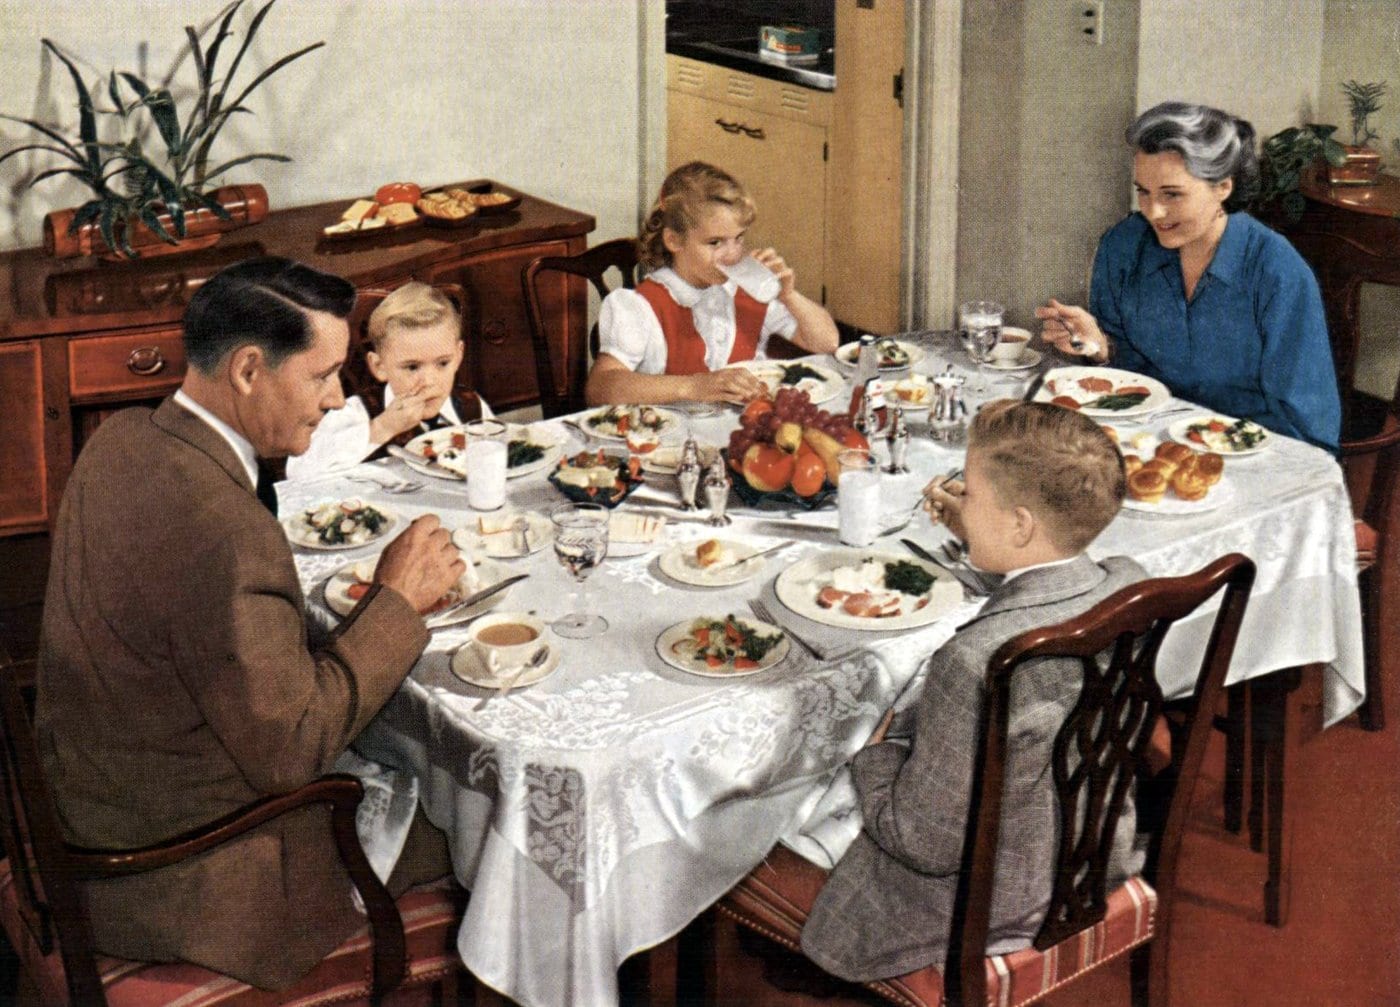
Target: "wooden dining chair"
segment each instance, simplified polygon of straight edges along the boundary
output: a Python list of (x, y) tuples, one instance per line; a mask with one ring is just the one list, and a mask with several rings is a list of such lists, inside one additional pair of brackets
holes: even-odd
[[(92, 850), (75, 847), (62, 840), (53, 800), (46, 786), (27, 713), (5, 652), (0, 649), (0, 851), (0, 923), (23, 972), (43, 1004), (82, 1007), (105, 1004), (137, 1007), (197, 1003), (204, 1007), (286, 1004), (298, 1007), (377, 1002), (391, 991), (422, 991), (424, 997), (455, 989), (461, 968), (454, 944), (462, 913), (458, 889), (438, 884), (411, 889), (396, 902), (371, 869), (356, 835), (355, 818), (364, 788), (355, 776), (328, 775), (290, 793), (262, 799), (203, 828), (139, 850)], [(342, 861), (367, 911), (368, 927), (341, 944), (293, 987), (271, 994), (193, 964), (135, 962), (97, 953), (79, 882), (132, 875), (179, 863), (215, 848), (294, 809), (318, 803), (332, 806), (331, 830)]]
[[(355, 306), (348, 320), (351, 336), (346, 363), (342, 370), (342, 381), (346, 396), (359, 395), (369, 403), (382, 402), (382, 386), (369, 371), (366, 354), (372, 348), (368, 336), (369, 316), (395, 288), (374, 287), (358, 291)], [(453, 395), (465, 403), (472, 416), (463, 417), (463, 421), (480, 416), (476, 351), (470, 338), (466, 309), (467, 299), (465, 290), (460, 284), (445, 283), (434, 285), (454, 303), (461, 318), (461, 332), (465, 351), (453, 387)]]
[[(544, 278), (551, 272), (587, 279), (600, 298), (605, 298), (618, 284), (627, 289), (634, 289), (639, 279), (636, 240), (625, 238), (606, 241), (575, 256), (539, 257), (528, 263), (522, 272), (522, 285), (530, 323), (541, 408), (546, 419), (577, 411), (585, 405), (583, 396), (590, 362), (598, 353), (599, 336), (597, 322), (591, 328), (587, 347), (571, 347), (566, 340), (556, 337), (555, 344), (565, 347), (565, 360), (553, 360), (550, 336), (545, 319), (559, 314), (546, 310), (547, 298), (559, 296), (557, 291), (547, 290)], [(620, 277), (616, 283), (609, 279), (613, 270)], [(562, 387), (558, 378), (561, 373), (563, 377)]]
[[(1162, 1007), (1169, 999), (1167, 965), (1179, 855), (1190, 800), (1256, 571), (1251, 560), (1233, 553), (1188, 576), (1144, 581), (1116, 593), (1076, 619), (1021, 634), (1003, 645), (990, 659), (970, 809), (946, 965), (865, 984), (870, 990), (903, 1007), (1033, 1003), (1114, 958), (1132, 953), (1134, 1002)], [(1027, 663), (1050, 657), (1078, 659), (1084, 674), (1078, 701), (1056, 737), (1050, 769), (1055, 779), (1060, 830), (1051, 902), (1032, 947), (993, 957), (987, 954), (1009, 732), (1011, 681)], [(1107, 891), (1106, 866), (1125, 790), (1143, 768), (1164, 701), (1154, 673), (1159, 649), (1168, 628), (1224, 589), (1191, 701), (1182, 705), (1183, 720), (1171, 746), (1170, 763), (1176, 782), (1164, 823), (1149, 849), (1148, 868), (1113, 891)], [(716, 903), (720, 913), (798, 952), (802, 927), (825, 873), (780, 846), (766, 860)], [(707, 962), (707, 992), (716, 990), (721, 963)]]

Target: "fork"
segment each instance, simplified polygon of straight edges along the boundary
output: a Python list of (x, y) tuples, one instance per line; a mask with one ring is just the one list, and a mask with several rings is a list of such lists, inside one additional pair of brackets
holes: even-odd
[(367, 485), (373, 485), (390, 494), (401, 494), (412, 493), (422, 489), (425, 484), (420, 481), (385, 478), (366, 475), (351, 475), (346, 478), (352, 482)]
[(983, 592), (989, 594), (996, 585), (992, 581), (990, 576), (970, 565), (967, 559), (967, 552), (966, 545), (962, 542), (950, 539), (944, 542), (941, 548), (944, 555), (950, 562), (956, 565), (979, 584)]
[[(783, 631), (796, 642), (814, 658), (821, 661), (827, 660), (826, 654), (814, 645), (785, 626), (782, 626)], [(759, 619), (773, 625), (779, 625), (763, 602), (759, 599), (752, 599), (749, 604), (751, 609)]]

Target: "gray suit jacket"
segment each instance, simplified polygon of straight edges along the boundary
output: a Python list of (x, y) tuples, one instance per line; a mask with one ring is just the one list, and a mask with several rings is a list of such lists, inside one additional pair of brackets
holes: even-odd
[[(318, 651), (308, 647), (302, 592), (290, 548), (276, 519), (259, 503), (233, 450), (213, 429), (171, 400), (154, 410), (128, 409), (106, 421), (84, 448), (66, 490), (55, 530), (37, 680), (36, 735), (65, 833), (72, 842), (97, 848), (131, 848), (155, 843), (209, 822), (264, 796), (289, 791), (323, 774), (403, 680), (427, 641), (424, 623), (394, 590), (377, 591)], [(351, 903), (349, 880), (337, 859), (324, 806), (291, 813), (199, 858), (145, 874), (90, 884), (85, 890), (97, 947), (108, 954), (143, 960), (187, 960), (267, 988), (291, 983), (364, 922)]]
[[(988, 659), (998, 647), (1021, 632), (1078, 616), (1102, 599), (1146, 575), (1134, 561), (1116, 556), (1099, 565), (1082, 555), (1068, 564), (1029, 571), (998, 588), (978, 615), (931, 658), (924, 689), (914, 712), (911, 737), (894, 737), (859, 751), (850, 765), (863, 812), (863, 829), (820, 892), (802, 934), (803, 951), (829, 973), (855, 981), (893, 977), (945, 961), (954, 895), (961, 864)], [(996, 954), (1027, 946), (1042, 922), (1052, 887), (1058, 827), (1050, 760), (1054, 737), (1078, 698), (1081, 671), (1075, 661), (1044, 659), (1020, 670), (1013, 681), (1008, 758), (988, 949)], [(1129, 877), (1141, 867), (1132, 850), (1135, 815), (1130, 793), (1117, 831), (1110, 866), (1111, 882)]]

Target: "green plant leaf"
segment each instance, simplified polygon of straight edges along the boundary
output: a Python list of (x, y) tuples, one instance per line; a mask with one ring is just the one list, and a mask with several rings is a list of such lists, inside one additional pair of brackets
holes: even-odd
[(1336, 141), (1329, 139), (1324, 141), (1323, 151), (1323, 155), (1329, 164), (1333, 166), (1340, 166), (1346, 163), (1346, 152), (1343, 146)]
[[(253, 16), (245, 33), (243, 40), (223, 81), (223, 85), (213, 99), (210, 111), (212, 117), (224, 105), (226, 96), (243, 58), (257, 33), (264, 19), (276, 0), (270, 0)], [(238, 0), (234, 5), (235, 10), (242, 4), (243, 0)]]
[(163, 241), (168, 244), (178, 244), (178, 237), (184, 237), (183, 222), (175, 227), (175, 235), (165, 228), (153, 204), (148, 204), (141, 207), (138, 213), (139, 219)]
[(124, 118), (126, 115), (127, 109), (120, 96), (117, 85), (117, 81), (116, 70), (110, 71), (108, 82), (108, 94), (110, 99), (120, 115)]
[(98, 142), (95, 111), (90, 94), (73, 62), (66, 57), (51, 40), (46, 38), (41, 41), (69, 70), (78, 99), (80, 116), (79, 134), (87, 154), (88, 169), (94, 178), (100, 176), (102, 170), (96, 146)]
[(206, 209), (222, 220), (233, 221), (232, 215), (219, 203), (203, 193), (190, 193), (186, 196), (191, 203), (201, 208)]
[(1339, 128), (1335, 125), (1309, 123), (1306, 128), (1320, 139), (1325, 140), (1331, 136)]
[[(321, 41), (282, 57), (265, 69), (246, 86), (230, 107), (212, 118), (212, 124), (206, 137), (201, 141), (196, 158), (197, 165), (207, 161), (209, 151), (230, 114), (236, 110), (243, 110), (243, 103), (247, 96), (263, 82), (279, 70), (308, 53), (324, 46), (325, 42)], [(199, 180), (200, 174), (197, 168), (195, 181)], [(269, 0), (269, 7), (276, 0)]]
[(120, 208), (119, 204), (110, 200), (103, 203), (99, 220), (99, 230), (109, 250), (116, 252), (118, 248), (114, 233), (115, 218)]
[(27, 144), (13, 149), (0, 156), (0, 163), (13, 156), (32, 150), (45, 151), (59, 154), (70, 159), (80, 166), (81, 172), (80, 177), (87, 181), (86, 162), (82, 157), (73, 150), (49, 145), (35, 143), (37, 144)]
[(265, 160), (286, 163), (293, 161), (291, 157), (284, 155), (260, 152), (241, 156), (226, 162), (209, 171), (204, 177), (205, 182), (239, 165), (257, 160)]
[(1300, 192), (1294, 191), (1286, 194), (1282, 201), (1283, 208), (1289, 219), (1295, 222), (1301, 217), (1306, 206), (1306, 199)]
[(100, 199), (94, 199), (83, 204), (76, 209), (67, 229), (67, 234), (71, 235), (76, 234), (79, 228), (97, 218), (101, 213), (105, 202)]
[(158, 89), (143, 97), (142, 103), (148, 110), (166, 146), (169, 159), (174, 162), (179, 159), (182, 147), (182, 139), (177, 107), (173, 97), (167, 89)]
[(36, 120), (22, 118), (0, 113), (0, 117), (29, 127), (60, 144), (64, 154), (79, 163), (87, 163), (83, 152), (60, 133), (55, 130)]

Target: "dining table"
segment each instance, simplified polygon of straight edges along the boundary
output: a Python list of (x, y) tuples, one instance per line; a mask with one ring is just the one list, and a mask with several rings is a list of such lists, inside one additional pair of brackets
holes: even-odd
[[(784, 572), (839, 550), (836, 506), (747, 505), (731, 493), (726, 527), (711, 526), (706, 510), (681, 510), (674, 475), (644, 473), (644, 482), (617, 510), (666, 520), (653, 541), (618, 544), (588, 580), (588, 606), (608, 621), (607, 631), (587, 640), (549, 634), (544, 676), (504, 693), (470, 682), (468, 627), (439, 629), (406, 680), (357, 740), (343, 767), (359, 773), (369, 789), (358, 820), (363, 843), (381, 874), (392, 868), (416, 805), (448, 836), (456, 879), (471, 892), (456, 941), (463, 963), (482, 982), (527, 1007), (617, 1003), (621, 962), (676, 935), (782, 842), (825, 867), (835, 862), (861, 827), (845, 765), (890, 710), (915, 702), (928, 659), (985, 601), (968, 587), (945, 592), (936, 617), (912, 626), (854, 628), (799, 614), (782, 599)], [(1176, 514), (1126, 507), (1088, 549), (1092, 558), (1128, 554), (1154, 576), (1186, 574), (1231, 551), (1249, 555), (1259, 570), (1228, 678), (1232, 684), (1304, 664), (1323, 666), (1323, 726), (1345, 719), (1364, 699), (1362, 632), (1350, 505), (1339, 465), (1325, 450), (1275, 434), (1264, 451), (1228, 460), (1216, 504)], [(467, 506), (462, 480), (425, 474), (395, 458), (277, 487), (283, 515), (352, 496), (383, 509), (401, 522), (434, 513), (471, 548), (482, 545), (482, 515)], [(950, 535), (916, 506), (926, 482), (961, 466), (966, 448), (956, 429), (935, 440), (925, 412), (909, 410), (908, 472), (880, 476), (882, 535), (860, 554), (908, 558), (903, 538), (937, 554)], [(792, 639), (780, 662), (742, 674), (703, 675), (666, 659), (663, 634), (698, 617), (752, 619), (755, 600)], [(575, 585), (547, 542), (525, 543), (532, 551), (482, 568), (529, 575), (497, 598), (497, 611), (532, 612), (547, 623), (570, 611)], [(1022, 394), (1041, 367), (979, 373), (955, 343), (934, 333), (908, 335), (920, 353), (911, 370), (931, 376), (958, 372), (984, 387), (968, 402)], [(705, 587), (672, 577), (667, 561), (716, 536), (752, 549), (782, 547), (753, 562), (748, 576)], [(1213, 602), (1175, 625), (1163, 645), (1157, 675), (1166, 697), (1190, 694), (1214, 615)], [(327, 628), (338, 618), (327, 605), (326, 584), (349, 563), (371, 564), (383, 540), (350, 550), (293, 549), (312, 615)], [(666, 443), (690, 435), (703, 445), (723, 446), (739, 420), (736, 408), (674, 410)], [(543, 516), (564, 500), (545, 467), (508, 482), (507, 510)], [(1121, 442), (1140, 434), (1166, 439), (1173, 423), (1204, 410), (1170, 396), (1150, 413), (1112, 420)], [(564, 453), (623, 445), (599, 440), (565, 418), (531, 424), (527, 436)], [(808, 361), (840, 376), (840, 387), (823, 408), (845, 411), (853, 369), (827, 356)]]

